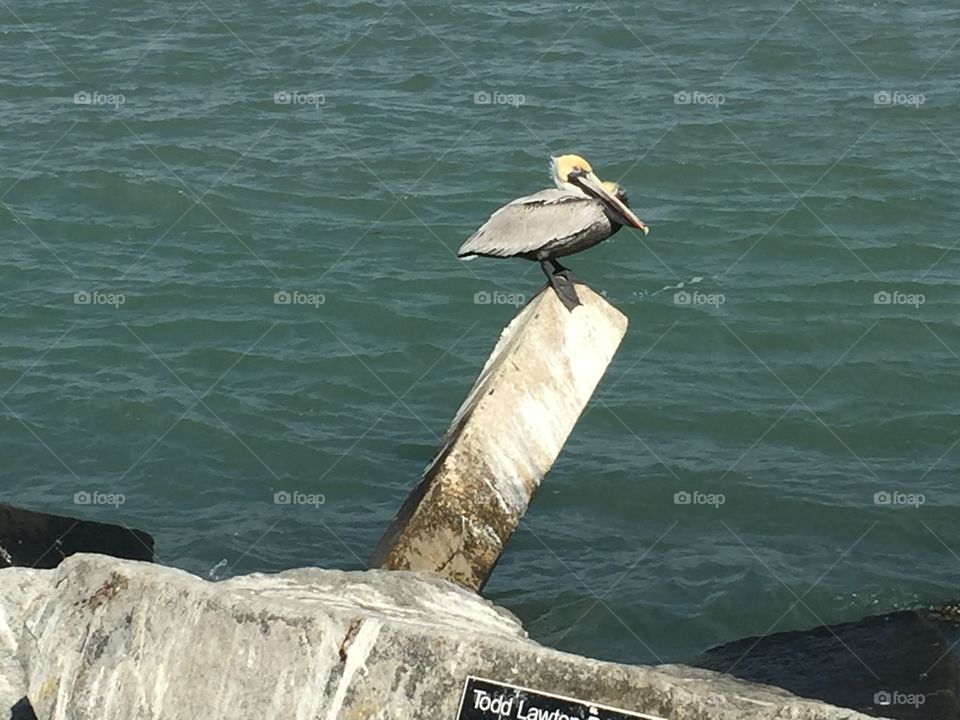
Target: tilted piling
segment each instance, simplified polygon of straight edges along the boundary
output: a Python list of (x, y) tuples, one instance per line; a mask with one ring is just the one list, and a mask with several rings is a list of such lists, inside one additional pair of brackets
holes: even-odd
[(583, 304), (570, 313), (549, 288), (535, 296), (508, 325), (445, 435), (444, 441), (377, 547), (370, 567), (431, 571), (477, 592), (484, 586), (547, 472), (552, 466), (618, 348), (626, 330), (628, 318), (587, 287), (579, 284), (576, 289)]

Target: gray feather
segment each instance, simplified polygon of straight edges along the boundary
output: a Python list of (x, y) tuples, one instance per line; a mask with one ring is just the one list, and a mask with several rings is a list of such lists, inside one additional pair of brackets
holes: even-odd
[(558, 189), (546, 189), (529, 196), (516, 199), (495, 212), (484, 225), (461, 246), (458, 253), (460, 257), (478, 255), (504, 257), (534, 253), (549, 248), (555, 248), (604, 226), (609, 230), (610, 222), (601, 203), (594, 199), (581, 194)]

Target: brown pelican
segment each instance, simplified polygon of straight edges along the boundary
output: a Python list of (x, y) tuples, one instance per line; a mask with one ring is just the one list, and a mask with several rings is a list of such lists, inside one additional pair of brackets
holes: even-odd
[(576, 155), (564, 155), (551, 159), (551, 173), (556, 187), (514, 200), (495, 212), (484, 225), (465, 242), (458, 251), (458, 257), (469, 259), (477, 256), (496, 257), (518, 257), (538, 262), (561, 301), (571, 312), (580, 302), (574, 289), (575, 277), (555, 259), (585, 250), (607, 239), (625, 225), (639, 229), (646, 235), (650, 229), (628, 208), (626, 193), (615, 183), (601, 182), (585, 159)]

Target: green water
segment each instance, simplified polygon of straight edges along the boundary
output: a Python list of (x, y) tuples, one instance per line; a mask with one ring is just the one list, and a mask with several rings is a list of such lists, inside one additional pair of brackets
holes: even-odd
[[(629, 231), (569, 263), (631, 318), (621, 350), (496, 570), (486, 594), (521, 617), (534, 639), (563, 649), (627, 662), (681, 661), (715, 643), (957, 597), (960, 541), (956, 530), (960, 345), (957, 240), (959, 11), (951, 3), (630, 3), (250, 2), (203, 1), (140, 7), (104, 3), (14, 2), (0, 6), (0, 419), (3, 500), (32, 508), (139, 527), (156, 536), (160, 561), (212, 578), (309, 565), (359, 569), (415, 481), (515, 307), (474, 302), (477, 292), (530, 296), (543, 283), (538, 269), (520, 261), (457, 261), (455, 249), (499, 204), (546, 186), (549, 154), (576, 151), (590, 159), (601, 178), (621, 181), (652, 234), (644, 240)], [(280, 491), (324, 495), (321, 506), (273, 504)], [(75, 504), (75, 492), (124, 495), (120, 506)], [(876, 504), (876, 492), (913, 494), (918, 507)], [(301, 292), (307, 304), (275, 304), (280, 291)], [(715, 503), (677, 505), (681, 491)]]

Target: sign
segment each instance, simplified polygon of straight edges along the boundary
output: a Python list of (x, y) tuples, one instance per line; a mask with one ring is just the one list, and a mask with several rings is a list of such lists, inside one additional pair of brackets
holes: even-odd
[(646, 720), (666, 720), (658, 716), (628, 711), (508, 684), (480, 678), (467, 676), (458, 714), (456, 720), (630, 720), (639, 718)]

